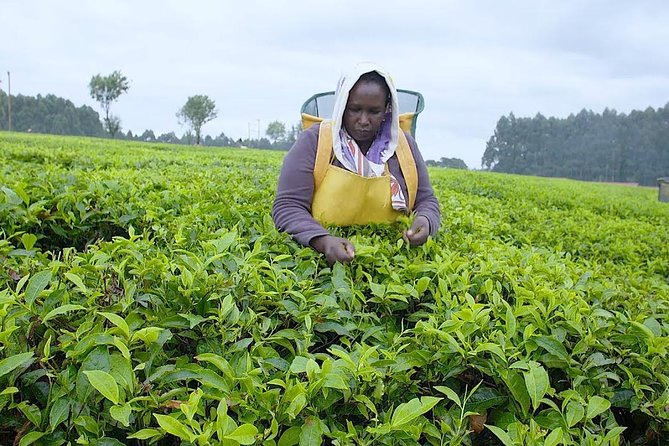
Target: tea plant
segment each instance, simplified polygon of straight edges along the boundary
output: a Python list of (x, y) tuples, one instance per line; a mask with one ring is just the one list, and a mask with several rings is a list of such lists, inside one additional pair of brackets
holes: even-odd
[(443, 226), (438, 235), (419, 248), (408, 248), (399, 236), (407, 221), (392, 225), (333, 229), (333, 233), (352, 239), (357, 253), (352, 264), (328, 267), (322, 257), (275, 230), (270, 214), (282, 153), (264, 151), (193, 148), (92, 139), (4, 133), (0, 137), (0, 409), (3, 444), (30, 445), (319, 445), (588, 445), (665, 444), (669, 439), (669, 237), (667, 205), (656, 202), (655, 190), (557, 180), (438, 169), (429, 172), (442, 207)]

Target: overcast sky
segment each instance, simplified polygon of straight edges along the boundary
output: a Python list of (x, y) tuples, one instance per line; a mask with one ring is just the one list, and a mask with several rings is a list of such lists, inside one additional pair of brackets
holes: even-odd
[(12, 94), (36, 95), (52, 93), (101, 110), (87, 92), (91, 75), (119, 70), (130, 79), (130, 90), (112, 106), (112, 113), (121, 116), (123, 131), (184, 132), (175, 115), (190, 95), (206, 94), (217, 102), (218, 118), (204, 126), (202, 133), (238, 137), (257, 136), (274, 119), (290, 125), (298, 122), (301, 103), (314, 93), (334, 89), (340, 74), (358, 61), (374, 61), (390, 71), (397, 87), (420, 91), (427, 105), (418, 120), (417, 141), (425, 159), (462, 158), (470, 168), (477, 168), (498, 119), (512, 111), (517, 116), (567, 116), (584, 108), (600, 112), (607, 106), (621, 112), (663, 106), (669, 102), (669, 2), (663, 1), (367, 1), (358, 0), (304, 1), (212, 1), (3, 0), (0, 4), (0, 88), (7, 90), (6, 72), (10, 70)]

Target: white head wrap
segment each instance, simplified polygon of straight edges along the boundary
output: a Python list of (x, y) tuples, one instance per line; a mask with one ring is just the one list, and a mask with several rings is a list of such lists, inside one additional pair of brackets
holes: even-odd
[(399, 134), (400, 129), (399, 124), (399, 110), (397, 92), (392, 79), (385, 69), (375, 64), (367, 62), (363, 62), (356, 65), (348, 72), (343, 75), (339, 80), (335, 94), (335, 102), (332, 117), (333, 151), (336, 157), (340, 163), (351, 170), (355, 171), (355, 168), (347, 165), (348, 163), (344, 156), (340, 138), (337, 136), (343, 125), (343, 117), (346, 107), (350, 91), (362, 75), (369, 72), (375, 71), (383, 77), (388, 85), (391, 96), (391, 106), (392, 116), (390, 141), (386, 150), (382, 154), (380, 167), (394, 154), (398, 144)]

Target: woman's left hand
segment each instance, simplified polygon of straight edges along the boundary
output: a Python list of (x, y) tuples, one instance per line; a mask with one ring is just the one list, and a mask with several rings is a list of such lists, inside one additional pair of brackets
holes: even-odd
[(426, 217), (422, 216), (417, 216), (414, 220), (412, 224), (410, 229), (403, 231), (403, 239), (407, 242), (412, 246), (417, 246), (421, 245), (425, 243), (429, 235), (429, 222)]

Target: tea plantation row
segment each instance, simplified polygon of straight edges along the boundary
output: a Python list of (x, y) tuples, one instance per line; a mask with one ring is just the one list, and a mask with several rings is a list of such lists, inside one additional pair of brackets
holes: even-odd
[(189, 148), (91, 139), (2, 133), (0, 139), (0, 434), (3, 444), (30, 445), (321, 445), (584, 445), (667, 444), (669, 440), (669, 207), (656, 201), (655, 190), (441, 169), (429, 171), (444, 214), (442, 231), (421, 248), (407, 248), (400, 236), (408, 221), (388, 226), (333, 229), (336, 234), (350, 238), (358, 250), (351, 265), (328, 267), (323, 258), (276, 231), (269, 215), (283, 153), (250, 150)]

